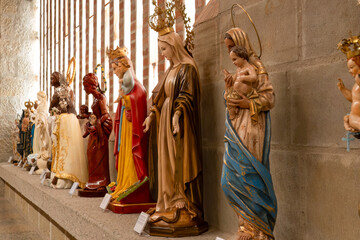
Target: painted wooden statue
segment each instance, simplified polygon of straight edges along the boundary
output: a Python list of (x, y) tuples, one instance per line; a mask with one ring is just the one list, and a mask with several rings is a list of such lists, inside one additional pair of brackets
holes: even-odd
[(55, 116), (55, 121), (53, 127), (52, 145), (51, 186), (55, 188), (70, 188), (73, 182), (78, 182), (80, 187), (84, 188), (88, 178), (88, 173), (85, 152), (82, 142), (82, 135), (79, 122), (76, 116), (76, 111), (74, 107), (74, 95), (70, 87), (71, 82), (73, 78), (66, 77), (67, 79), (61, 74), (55, 71), (51, 76), (51, 85), (55, 87), (50, 106), (50, 110), (58, 112), (60, 114)]
[(345, 39), (343, 39), (338, 45), (338, 49), (342, 51), (346, 55), (347, 59), (347, 64), (348, 70), (355, 82), (351, 90), (345, 87), (343, 82), (339, 77), (338, 87), (341, 92), (346, 99), (351, 102), (351, 110), (349, 115), (344, 116), (344, 126), (347, 131), (354, 132), (360, 132), (360, 79), (360, 35)]
[(88, 165), (88, 180), (83, 190), (79, 190), (79, 196), (84, 197), (102, 197), (107, 193), (106, 186), (110, 183), (109, 168), (109, 155), (108, 142), (109, 136), (112, 130), (112, 120), (108, 110), (106, 97), (100, 89), (98, 80), (96, 74), (92, 73), (87, 73), (83, 79), (83, 86), (86, 93), (93, 95), (94, 101), (91, 107), (92, 111), (96, 118), (94, 126), (88, 122), (85, 127), (85, 133), (83, 137), (89, 136), (87, 149)]
[(17, 119), (15, 119), (11, 134), (12, 140), (12, 148), (13, 152), (12, 159), (11, 163), (17, 163), (20, 158), (21, 160), (21, 157), (17, 149), (18, 144), (20, 143), (20, 139), (19, 134), (20, 134), (20, 130), (19, 126), (20, 120), (19, 115)]
[(39, 169), (34, 172), (37, 174), (41, 174), (47, 167), (47, 162), (50, 157), (51, 153), (51, 141), (48, 124), (48, 106), (46, 93), (43, 91), (38, 91), (37, 96), (38, 102), (36, 110), (35, 127), (33, 145), (33, 151), (37, 156), (37, 165)]
[[(239, 68), (234, 76), (225, 71), (225, 99), (227, 108), (226, 115), (225, 149), (221, 183), (224, 192), (231, 206), (238, 216), (239, 226), (236, 239), (241, 240), (269, 240), (274, 238), (273, 232), (277, 213), (277, 203), (269, 167), (270, 135), (270, 109), (274, 107), (274, 92), (263, 63), (253, 50), (247, 34), (239, 28), (233, 28), (225, 33), (224, 43), (228, 49), (231, 61)], [(237, 97), (232, 97), (230, 93), (232, 88), (237, 91)], [(240, 82), (241, 87), (236, 86)]]
[(152, 1), (155, 6), (155, 14), (150, 17), (150, 27), (159, 33), (158, 43), (161, 54), (170, 62), (170, 67), (166, 70), (165, 77), (157, 86), (159, 90), (153, 100), (149, 115), (144, 122), (145, 127), (144, 131), (148, 131), (152, 121), (156, 121), (157, 142), (158, 162), (158, 196), (156, 208), (148, 211), (150, 218), (150, 234), (162, 236), (187, 236), (200, 234), (208, 229), (207, 223), (203, 219), (202, 174), (201, 130), (200, 121), (200, 85), (198, 68), (195, 62), (186, 49), (180, 36), (173, 29), (174, 20), (172, 10), (178, 9), (184, 19), (186, 29), (189, 33), (187, 44), (188, 49), (192, 47), (191, 37), (193, 33), (188, 25), (188, 19), (185, 15), (183, 4), (176, 0), (168, 4), (166, 10), (156, 6), (156, 1)]
[(118, 48), (108, 51), (109, 58), (112, 60), (112, 67), (119, 80), (119, 97), (115, 102), (119, 102), (116, 113), (114, 124), (115, 138), (114, 153), (116, 161), (117, 177), (117, 185), (115, 189), (111, 194), (113, 199), (109, 205), (109, 209), (117, 213), (132, 213), (146, 211), (150, 208), (155, 206), (150, 196), (148, 176), (147, 155), (148, 140), (147, 134), (143, 132), (144, 128), (142, 125), (147, 115), (147, 103), (146, 90), (137, 79), (134, 72), (131, 61), (127, 56), (127, 48)]

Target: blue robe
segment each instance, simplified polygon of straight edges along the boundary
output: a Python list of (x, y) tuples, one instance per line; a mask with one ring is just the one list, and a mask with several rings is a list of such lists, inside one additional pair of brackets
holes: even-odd
[(226, 120), (225, 147), (225, 151), (223, 159), (223, 166), (221, 184), (224, 192), (232, 208), (245, 220), (253, 226), (273, 238), (273, 233), (277, 212), (277, 202), (270, 173), (269, 164), (270, 140), (270, 113), (266, 111), (266, 123), (262, 162), (258, 161), (248, 150), (241, 141), (229, 118), (229, 114), (227, 111)]

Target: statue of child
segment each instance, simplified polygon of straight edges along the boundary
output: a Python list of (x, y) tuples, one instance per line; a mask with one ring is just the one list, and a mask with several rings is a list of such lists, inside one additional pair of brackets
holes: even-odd
[[(230, 98), (235, 99), (250, 98), (252, 94), (253, 96), (254, 90), (254, 86), (257, 82), (257, 75), (254, 67), (248, 62), (249, 58), (248, 54), (245, 48), (238, 46), (234, 46), (230, 51), (230, 56), (232, 61), (235, 66), (237, 66), (237, 70), (235, 76), (235, 80), (232, 86), (226, 90), (225, 95), (226, 100)], [(229, 115), (231, 120), (235, 118), (239, 112), (239, 108), (233, 107), (228, 106)], [(226, 69), (223, 74), (228, 75), (229, 73)], [(256, 116), (255, 123), (257, 118)]]

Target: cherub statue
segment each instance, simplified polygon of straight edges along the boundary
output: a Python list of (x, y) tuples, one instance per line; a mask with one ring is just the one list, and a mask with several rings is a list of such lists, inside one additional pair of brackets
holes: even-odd
[(360, 102), (360, 47), (359, 40), (360, 36), (356, 36), (348, 39), (344, 39), (338, 44), (338, 48), (347, 55), (347, 64), (348, 70), (351, 75), (355, 81), (354, 85), (351, 90), (345, 87), (343, 81), (339, 77), (337, 85), (339, 89), (345, 98), (352, 103), (351, 106), (351, 110), (349, 115), (344, 116), (344, 126), (347, 131), (356, 132), (360, 132), (360, 106), (359, 108)]

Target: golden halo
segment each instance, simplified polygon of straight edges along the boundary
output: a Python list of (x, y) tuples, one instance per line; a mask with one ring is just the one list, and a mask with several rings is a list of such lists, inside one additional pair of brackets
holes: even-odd
[(258, 56), (259, 60), (262, 54), (262, 47), (260, 38), (258, 32), (254, 23), (252, 19), (246, 10), (239, 4), (233, 4), (231, 8), (231, 18), (234, 29), (237, 26), (235, 26), (233, 10), (235, 6), (236, 6), (242, 9), (245, 13), (252, 24), (256, 33), (258, 39), (260, 50), (260, 54)]
[[(75, 78), (76, 68), (76, 62), (75, 57), (72, 57), (70, 60), (67, 71), (66, 79), (69, 85), (73, 82)], [(70, 73), (69, 75), (71, 68), (72, 65), (74, 65), (73, 68), (73, 70), (71, 78), (70, 77)]]

